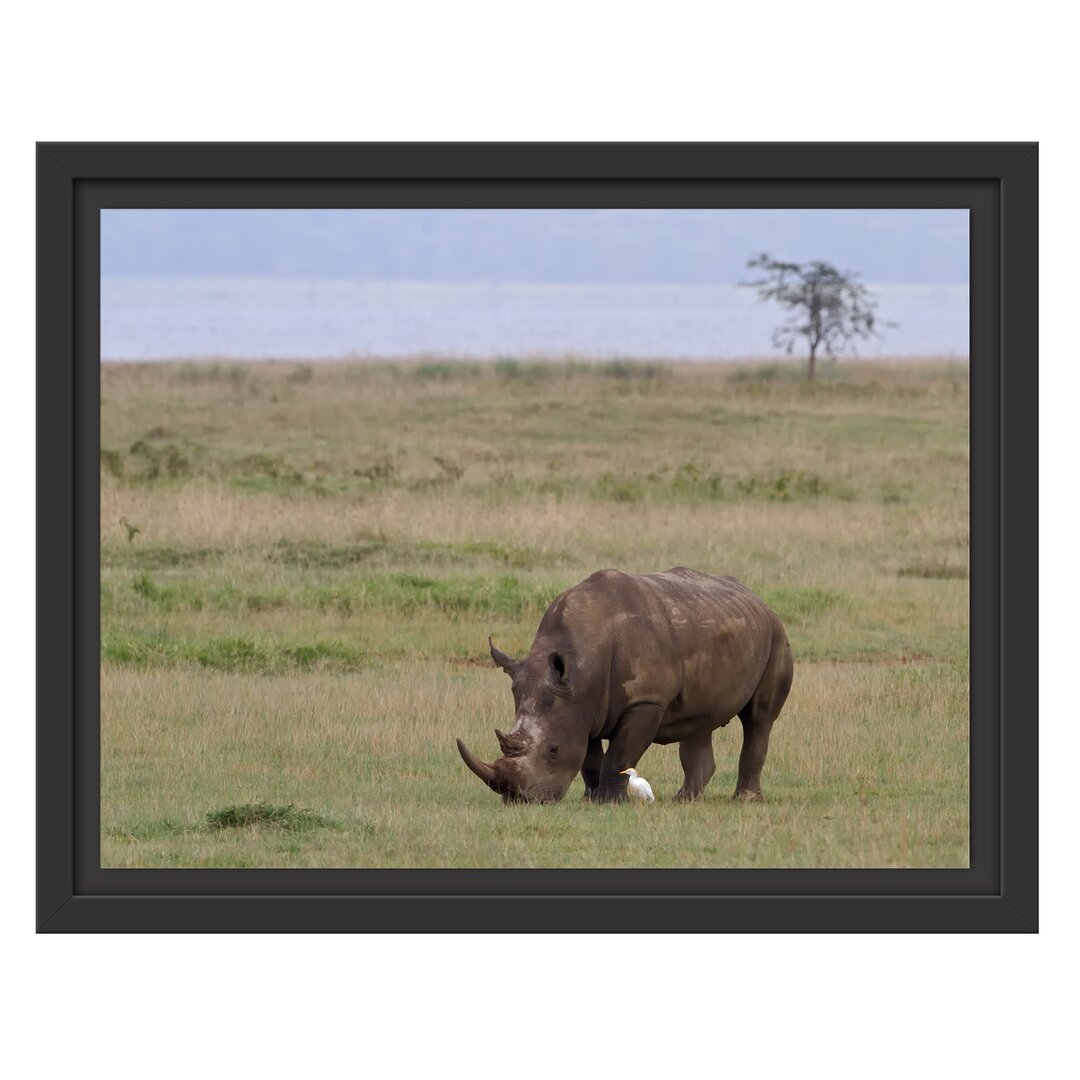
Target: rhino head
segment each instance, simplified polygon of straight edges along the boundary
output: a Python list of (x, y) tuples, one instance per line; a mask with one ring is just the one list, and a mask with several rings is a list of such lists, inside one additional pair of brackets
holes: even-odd
[(493, 645), (489, 638), (489, 645), (494, 662), (511, 677), (515, 704), (515, 724), (508, 734), (496, 729), (501, 754), (492, 764), (478, 759), (459, 738), (457, 746), (466, 766), (506, 801), (555, 802), (563, 797), (583, 765), (588, 744), (588, 722), (582, 723), (582, 706), (575, 700), (574, 679), (565, 654), (554, 648), (544, 648), (538, 640), (525, 660), (516, 661)]

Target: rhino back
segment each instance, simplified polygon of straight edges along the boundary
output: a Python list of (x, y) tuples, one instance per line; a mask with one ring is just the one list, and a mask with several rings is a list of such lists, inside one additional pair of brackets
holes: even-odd
[(665, 708), (669, 725), (694, 715), (721, 716), (724, 721), (741, 709), (757, 687), (769, 657), (775, 631), (783, 632), (778, 620), (762, 600), (735, 579), (678, 567), (664, 572), (638, 575), (612, 570), (599, 571), (557, 598), (542, 621), (533, 649), (546, 656), (549, 650), (564, 649), (572, 658), (595, 715), (600, 713), (604, 728), (612, 725), (629, 705), (650, 701)]

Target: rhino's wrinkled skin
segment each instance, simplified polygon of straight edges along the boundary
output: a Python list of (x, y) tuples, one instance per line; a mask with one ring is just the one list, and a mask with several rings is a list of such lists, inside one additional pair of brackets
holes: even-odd
[(736, 580), (679, 567), (660, 573), (638, 575), (601, 570), (557, 597), (544, 615), (528, 656), (517, 662), (491, 644), (492, 658), (512, 679), (516, 721), (508, 734), (497, 732), (502, 755), (491, 764), (477, 758), (458, 740), (459, 750), (468, 767), (506, 800), (551, 801), (561, 799), (580, 770), (588, 799), (623, 801), (628, 778), (621, 771), (635, 766), (650, 744), (678, 742), (685, 780), (676, 798), (697, 799), (713, 774), (712, 732), (738, 714), (744, 731), (735, 798), (762, 798), (760, 780), (772, 727), (790, 691), (794, 664), (781, 620), (755, 595)]

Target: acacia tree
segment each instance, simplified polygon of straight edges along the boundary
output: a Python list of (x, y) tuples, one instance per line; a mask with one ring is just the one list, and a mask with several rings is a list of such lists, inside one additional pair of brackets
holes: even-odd
[(809, 350), (808, 380), (814, 380), (817, 353), (822, 350), (831, 359), (855, 340), (877, 336), (876, 304), (866, 287), (857, 281), (855, 273), (841, 272), (828, 262), (817, 260), (802, 264), (779, 261), (764, 253), (749, 260), (746, 266), (764, 273), (759, 279), (738, 283), (743, 287), (756, 288), (761, 300), (775, 300), (790, 311), (789, 317), (773, 331), (773, 344), (791, 354), (797, 342), (805, 337)]

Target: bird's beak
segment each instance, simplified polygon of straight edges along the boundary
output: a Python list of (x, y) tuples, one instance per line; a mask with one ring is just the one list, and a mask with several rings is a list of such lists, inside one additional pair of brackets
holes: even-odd
[(632, 770), (628, 769), (626, 770), (622, 770), (619, 775), (624, 775), (629, 773)]

